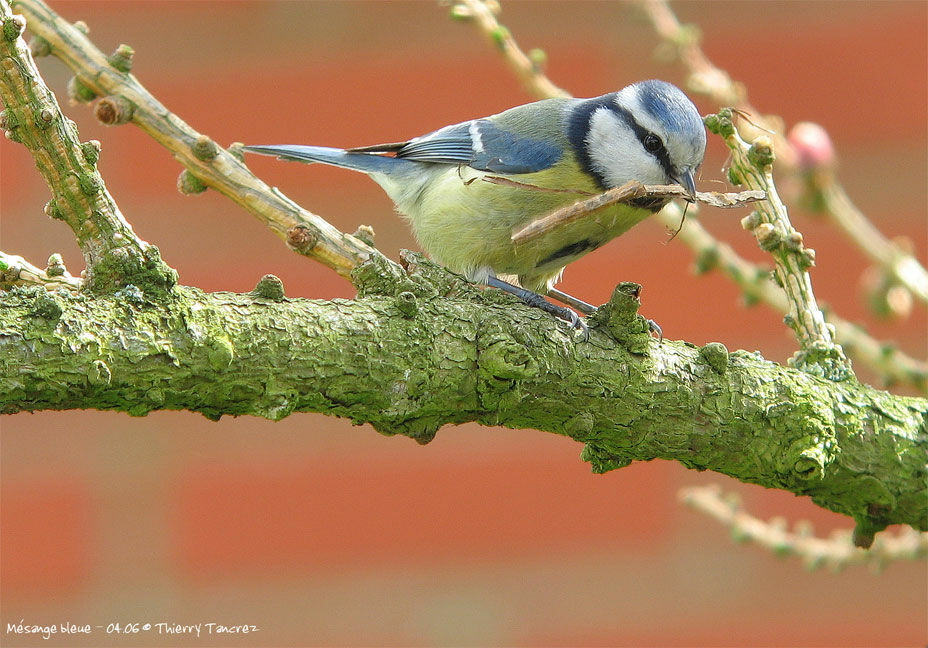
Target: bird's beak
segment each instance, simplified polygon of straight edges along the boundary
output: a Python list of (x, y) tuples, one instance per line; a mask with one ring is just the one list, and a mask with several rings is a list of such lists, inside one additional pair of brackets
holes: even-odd
[(677, 179), (678, 183), (684, 188), (691, 201), (695, 202), (696, 195), (696, 191), (694, 177), (692, 169), (687, 168), (682, 171)]

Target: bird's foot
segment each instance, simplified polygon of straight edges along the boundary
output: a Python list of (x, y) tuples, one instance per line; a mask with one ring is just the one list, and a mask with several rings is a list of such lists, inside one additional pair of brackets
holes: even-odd
[[(486, 280), (487, 284), (514, 295), (528, 305), (539, 309), (567, 322), (573, 328), (581, 331), (585, 342), (589, 339), (589, 329), (585, 321), (574, 311), (569, 308), (553, 304), (545, 299), (542, 295), (506, 282), (494, 276), (489, 276)], [(595, 308), (591, 307), (594, 312)]]

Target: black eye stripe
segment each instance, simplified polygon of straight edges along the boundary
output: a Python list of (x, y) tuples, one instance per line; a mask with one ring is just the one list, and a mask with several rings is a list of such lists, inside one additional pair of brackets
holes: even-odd
[[(619, 106), (614, 103), (610, 103), (607, 107), (615, 114), (619, 117), (632, 129), (643, 148), (654, 156), (661, 165), (667, 177), (672, 179), (676, 177), (676, 172), (670, 160), (669, 153), (660, 138), (653, 133), (642, 126), (637, 122), (628, 110)], [(648, 141), (651, 137), (656, 138), (660, 146), (652, 150), (648, 145)]]

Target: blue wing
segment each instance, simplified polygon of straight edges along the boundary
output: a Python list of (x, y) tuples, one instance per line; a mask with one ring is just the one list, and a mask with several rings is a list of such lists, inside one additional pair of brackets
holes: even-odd
[(548, 168), (561, 159), (562, 151), (555, 145), (541, 140), (518, 136), (497, 126), (489, 119), (478, 119), (446, 127), (424, 136), (413, 139), (394, 150), (397, 158), (425, 162), (466, 165), (478, 170), (497, 173), (512, 174), (530, 173)]

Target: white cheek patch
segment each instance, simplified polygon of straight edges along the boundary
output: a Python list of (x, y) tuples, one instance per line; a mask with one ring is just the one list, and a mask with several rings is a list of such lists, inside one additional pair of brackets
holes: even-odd
[(600, 108), (593, 113), (590, 123), (590, 128), (585, 141), (592, 165), (597, 173), (604, 179), (610, 187), (617, 187), (631, 180), (636, 180), (646, 184), (662, 184), (664, 180), (664, 173), (656, 159), (645, 151), (632, 129), (612, 111), (606, 108)]
[(619, 140), (621, 131), (625, 130), (632, 134), (625, 124), (621, 122), (613, 112), (604, 107), (599, 107), (591, 116), (589, 132), (587, 136), (587, 143), (591, 150), (595, 152), (615, 145)]

